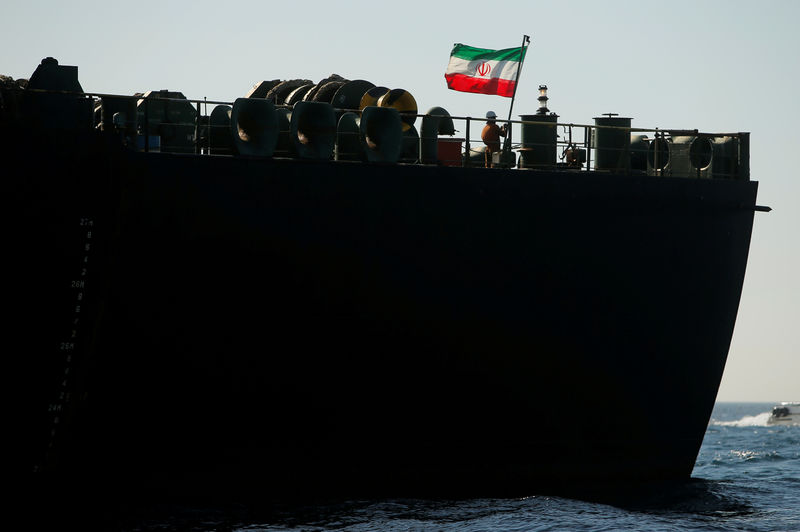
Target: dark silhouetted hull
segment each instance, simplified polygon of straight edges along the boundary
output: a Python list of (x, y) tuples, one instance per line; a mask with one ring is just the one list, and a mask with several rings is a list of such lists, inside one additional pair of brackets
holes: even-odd
[(582, 172), (501, 170), (126, 152), (95, 136), (64, 141), (57, 147), (17, 135), (6, 139), (4, 159), (14, 191), (12, 323), (20, 398), (22, 467), (37, 478), (91, 478), (103, 486), (142, 486), (172, 493), (257, 488), (271, 494), (520, 494), (601, 485), (628, 486), (689, 478), (719, 386), (735, 322), (749, 247), (757, 182), (667, 178)]

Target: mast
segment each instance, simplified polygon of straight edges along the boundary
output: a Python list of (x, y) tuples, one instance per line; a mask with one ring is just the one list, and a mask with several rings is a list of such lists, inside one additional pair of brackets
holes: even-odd
[(507, 130), (503, 148), (503, 152), (509, 152), (511, 147), (511, 117), (520, 73), (525, 54), (525, 46), (530, 43), (530, 38), (528, 35), (524, 35), (520, 49), (520, 59), (515, 79), (514, 89), (511, 100), (509, 110), (507, 124)]

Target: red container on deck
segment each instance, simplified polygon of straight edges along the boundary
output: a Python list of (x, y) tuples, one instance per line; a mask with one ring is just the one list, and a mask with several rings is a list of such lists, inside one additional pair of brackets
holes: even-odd
[(440, 164), (447, 166), (462, 166), (462, 141), (465, 139), (455, 138), (440, 138), (438, 141), (438, 160)]

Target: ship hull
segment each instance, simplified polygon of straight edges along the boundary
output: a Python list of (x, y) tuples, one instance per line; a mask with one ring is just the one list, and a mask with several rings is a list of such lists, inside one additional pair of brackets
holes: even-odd
[(48, 149), (48, 158), (36, 156), (42, 144), (9, 138), (18, 223), (17, 282), (12, 290), (21, 372), (23, 466), (37, 478), (93, 478), (102, 486), (139, 486), (171, 493), (258, 489), (279, 496), (318, 494), (475, 495), (574, 491), (595, 486), (630, 486), (689, 478), (719, 386), (735, 322), (748, 254), (757, 182), (662, 178), (595, 173), (470, 169), (128, 152), (106, 139), (91, 136)]

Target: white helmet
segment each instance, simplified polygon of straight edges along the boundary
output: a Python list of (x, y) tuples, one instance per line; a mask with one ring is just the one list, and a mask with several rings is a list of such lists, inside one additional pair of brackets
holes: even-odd
[(497, 116), (495, 112), (493, 111), (488, 111), (486, 114), (486, 118), (489, 119), (495, 119)]

